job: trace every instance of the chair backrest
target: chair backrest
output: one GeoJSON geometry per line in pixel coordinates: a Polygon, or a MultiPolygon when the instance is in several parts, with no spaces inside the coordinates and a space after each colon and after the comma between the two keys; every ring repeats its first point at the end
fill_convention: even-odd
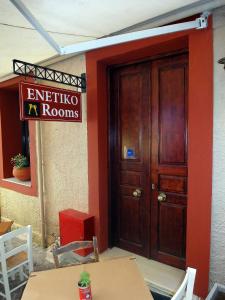
{"type": "MultiPolygon", "coordinates": [[[[32,229],[31,225],[28,225],[28,226],[20,228],[16,230],[14,230],[1,236],[0,237],[0,258],[2,263],[4,264],[4,260],[5,261],[9,260],[12,256],[14,257],[19,254],[22,253],[26,252],[27,254],[27,260],[29,263],[29,269],[30,273],[33,269],[32,250],[32,229]],[[20,240],[22,237],[22,245],[21,243],[16,245],[12,240],[16,239],[20,240]],[[8,242],[9,246],[10,243],[10,248],[6,246],[8,242]]],[[[17,267],[14,264],[13,268],[17,267]]],[[[15,264],[15,259],[14,262],[15,264]]]]}
{"type": "Polygon", "coordinates": [[[187,268],[186,274],[182,283],[174,295],[171,300],[180,300],[185,298],[185,300],[192,300],[193,295],[193,291],[195,279],[196,273],[196,269],[192,268],[187,268]]]}
{"type": "Polygon", "coordinates": [[[28,279],[29,274],[33,271],[32,248],[32,228],[29,224],[28,226],[18,229],[0,236],[0,261],[1,265],[0,272],[0,282],[4,287],[4,291],[2,290],[0,291],[0,295],[7,300],[12,300],[11,293],[25,285],[28,279]],[[19,274],[20,282],[16,280],[12,286],[9,282],[9,277],[14,280],[16,274],[19,274]]]}
{"type": "MultiPolygon", "coordinates": [[[[57,268],[66,266],[60,263],[59,262],[59,256],[66,253],[71,252],[73,251],[73,256],[76,261],[76,263],[74,264],[81,263],[98,262],[99,260],[99,256],[97,238],[94,236],[92,241],[75,241],[60,247],[55,246],[54,245],[52,249],[53,257],[55,263],[55,267],[57,268]],[[78,249],[78,253],[81,250],[90,250],[87,255],[81,255],[74,251],[77,251],[78,249]],[[93,249],[92,251],[89,249],[93,249]]],[[[69,263],[69,265],[73,265],[73,263],[69,263]]]]}

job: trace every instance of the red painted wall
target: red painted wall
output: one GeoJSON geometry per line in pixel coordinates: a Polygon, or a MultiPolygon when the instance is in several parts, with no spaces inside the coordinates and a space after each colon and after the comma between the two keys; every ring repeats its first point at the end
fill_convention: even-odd
{"type": "Polygon", "coordinates": [[[200,33],[196,32],[192,33],[189,38],[189,61],[190,65],[189,70],[189,122],[188,127],[189,133],[188,154],[189,152],[188,169],[189,173],[188,190],[188,204],[187,227],[187,265],[198,267],[197,278],[197,290],[200,296],[206,296],[208,287],[209,271],[210,245],[211,215],[212,172],[212,157],[213,101],[213,59],[212,36],[212,30],[207,30],[200,33]]]}
{"type": "Polygon", "coordinates": [[[87,79],[87,116],[88,138],[88,161],[89,183],[89,212],[96,216],[96,229],[101,251],[106,249],[108,245],[108,125],[107,71],[107,66],[138,60],[159,54],[189,47],[189,120],[188,124],[189,136],[189,150],[188,167],[189,171],[188,194],[187,231],[187,266],[197,267],[198,271],[195,289],[195,293],[204,298],[208,291],[210,247],[211,203],[212,169],[212,112],[213,92],[212,80],[213,72],[212,33],[211,26],[205,30],[195,30],[127,43],[89,52],[86,55],[87,79]]]}
{"type": "Polygon", "coordinates": [[[3,157],[3,178],[12,177],[12,166],[10,163],[11,157],[18,153],[22,153],[22,145],[21,140],[22,130],[18,112],[19,111],[18,92],[12,91],[2,90],[4,91],[0,91],[0,115],[1,123],[3,128],[7,128],[7,131],[3,130],[2,135],[1,142],[3,157]]]}
{"type": "Polygon", "coordinates": [[[21,193],[34,196],[37,195],[36,163],[35,129],[35,121],[29,121],[30,149],[31,178],[31,187],[9,182],[2,179],[12,177],[12,166],[10,165],[10,161],[11,157],[17,153],[21,153],[22,149],[21,136],[21,130],[22,130],[18,112],[19,110],[19,96],[18,83],[24,78],[17,77],[10,80],[0,83],[0,161],[2,162],[0,165],[0,186],[6,188],[14,190],[21,193]]]}

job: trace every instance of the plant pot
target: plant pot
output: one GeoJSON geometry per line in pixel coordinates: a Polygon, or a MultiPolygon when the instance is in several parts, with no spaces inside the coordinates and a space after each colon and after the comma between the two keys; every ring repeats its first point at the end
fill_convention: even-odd
{"type": "Polygon", "coordinates": [[[79,299],[82,300],[92,300],[91,286],[89,285],[86,287],[80,287],[78,283],[79,295],[79,299]]]}
{"type": "Polygon", "coordinates": [[[20,168],[13,167],[13,171],[12,173],[14,177],[22,181],[25,181],[30,180],[30,167],[26,167],[20,168]]]}

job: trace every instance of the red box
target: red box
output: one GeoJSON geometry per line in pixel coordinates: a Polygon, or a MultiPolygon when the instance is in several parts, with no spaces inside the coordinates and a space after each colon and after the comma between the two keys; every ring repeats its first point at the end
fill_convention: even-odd
{"type": "MultiPolygon", "coordinates": [[[[94,216],[81,212],[77,211],[73,209],[67,209],[60,212],[59,213],[59,219],[60,237],[60,241],[61,245],[64,245],[74,241],[91,240],[93,239],[94,233],[94,216]]],[[[91,252],[93,250],[86,249],[88,250],[83,249],[85,250],[78,250],[77,253],[84,256],[91,252]]]]}

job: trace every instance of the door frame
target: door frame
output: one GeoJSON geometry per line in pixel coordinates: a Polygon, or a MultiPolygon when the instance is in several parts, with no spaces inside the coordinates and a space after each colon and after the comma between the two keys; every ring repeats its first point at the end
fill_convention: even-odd
{"type": "Polygon", "coordinates": [[[109,166],[108,127],[108,99],[107,70],[109,66],[147,58],[152,56],[187,48],[189,52],[189,82],[188,113],[189,117],[188,124],[188,168],[189,172],[188,179],[187,235],[186,260],[187,265],[198,269],[195,288],[195,292],[198,296],[205,297],[208,291],[210,249],[211,209],[212,177],[212,140],[213,118],[213,61],[212,26],[210,20],[208,28],[200,31],[194,30],[152,38],[91,51],[86,54],[87,82],[87,111],[88,157],[89,203],[89,212],[95,216],[96,233],[98,237],[101,251],[108,249],[109,191],[108,170],[109,166]],[[199,208],[203,217],[199,216],[199,208]]]}

